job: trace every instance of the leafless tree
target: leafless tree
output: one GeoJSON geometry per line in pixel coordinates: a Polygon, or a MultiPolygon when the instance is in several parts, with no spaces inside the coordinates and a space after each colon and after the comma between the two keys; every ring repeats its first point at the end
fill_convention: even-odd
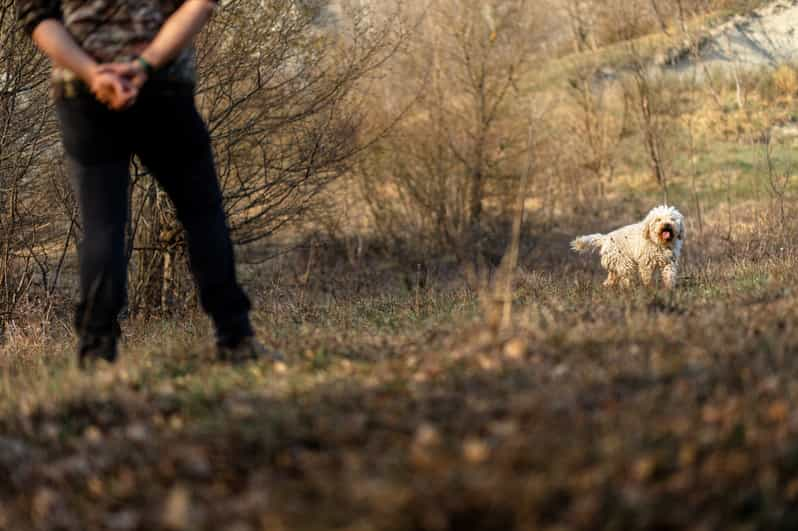
{"type": "MultiPolygon", "coordinates": [[[[320,192],[349,169],[355,156],[381,136],[384,130],[367,126],[369,81],[405,41],[399,3],[390,24],[371,16],[367,10],[358,6],[342,11],[338,23],[318,25],[318,14],[313,5],[275,0],[234,0],[225,4],[197,42],[199,72],[198,103],[206,118],[214,146],[228,216],[235,244],[253,244],[271,236],[277,230],[302,218],[315,204],[320,192]]],[[[169,300],[181,300],[168,292],[186,284],[182,279],[184,244],[167,200],[153,188],[149,178],[134,179],[132,217],[133,254],[137,254],[131,286],[131,309],[166,308],[169,300]]]]}
{"type": "Polygon", "coordinates": [[[59,178],[57,136],[48,103],[48,64],[16,25],[13,0],[0,0],[0,332],[4,323],[16,317],[21,303],[32,297],[31,288],[37,287],[36,297],[46,299],[53,294],[59,280],[65,252],[75,232],[73,209],[67,207],[65,212],[58,202],[67,196],[64,184],[59,178]]]}
{"type": "Polygon", "coordinates": [[[668,79],[660,72],[655,69],[646,58],[642,56],[634,46],[630,44],[630,75],[625,90],[632,103],[642,144],[649,163],[651,173],[662,192],[664,201],[668,202],[668,189],[670,173],[676,137],[675,132],[676,124],[673,117],[678,114],[678,99],[668,85],[668,79]]]}
{"type": "Polygon", "coordinates": [[[404,84],[414,86],[423,85],[421,97],[413,113],[390,136],[359,173],[366,197],[380,230],[398,239],[411,233],[428,236],[430,245],[478,252],[486,205],[507,206],[506,195],[516,192],[515,176],[523,164],[527,130],[515,118],[524,111],[526,103],[520,100],[517,83],[526,79],[539,51],[535,28],[543,22],[534,3],[523,0],[510,2],[448,1],[433,4],[413,41],[416,45],[413,59],[407,59],[397,68],[404,84]]]}
{"type": "Polygon", "coordinates": [[[571,149],[579,159],[578,164],[587,178],[585,183],[598,187],[598,193],[593,195],[599,199],[603,199],[606,186],[614,174],[617,162],[616,155],[625,129],[627,125],[628,105],[629,101],[618,88],[619,83],[611,79],[604,79],[600,70],[593,66],[574,69],[568,83],[568,94],[574,105],[574,113],[568,118],[569,126],[575,146],[571,149]]]}

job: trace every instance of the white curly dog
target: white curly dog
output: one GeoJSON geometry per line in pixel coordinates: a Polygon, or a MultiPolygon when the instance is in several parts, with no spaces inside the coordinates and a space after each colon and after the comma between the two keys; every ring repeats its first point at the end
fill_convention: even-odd
{"type": "Polygon", "coordinates": [[[638,275],[645,286],[651,285],[654,273],[660,269],[664,285],[671,289],[675,287],[677,280],[678,264],[685,238],[684,218],[675,207],[663,205],[652,209],[641,222],[625,226],[606,234],[596,234],[581,236],[571,242],[571,248],[579,253],[598,249],[601,259],[601,264],[608,273],[604,286],[615,286],[620,279],[624,286],[630,286],[634,277],[638,275]]]}

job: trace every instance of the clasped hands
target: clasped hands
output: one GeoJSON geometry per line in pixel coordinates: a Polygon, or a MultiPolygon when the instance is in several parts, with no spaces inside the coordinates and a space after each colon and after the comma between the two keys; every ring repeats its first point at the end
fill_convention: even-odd
{"type": "Polygon", "coordinates": [[[112,110],[119,111],[128,108],[134,104],[141,88],[148,79],[148,74],[144,67],[137,61],[123,63],[111,63],[99,64],[92,68],[86,80],[90,90],[98,100],[112,110]]]}

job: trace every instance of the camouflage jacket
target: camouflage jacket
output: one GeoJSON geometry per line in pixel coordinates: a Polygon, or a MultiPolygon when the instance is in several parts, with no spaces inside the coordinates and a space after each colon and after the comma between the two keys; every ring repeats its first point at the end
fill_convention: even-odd
{"type": "MultiPolygon", "coordinates": [[[[60,20],[78,44],[99,62],[129,61],[137,55],[136,51],[153,39],[167,18],[182,4],[183,0],[16,0],[18,19],[29,35],[41,21],[49,18],[60,20]]],[[[195,83],[194,51],[190,47],[181,51],[173,61],[156,72],[154,78],[182,82],[195,83]]],[[[67,81],[74,79],[74,75],[66,69],[53,67],[53,77],[54,81],[67,81]]]]}

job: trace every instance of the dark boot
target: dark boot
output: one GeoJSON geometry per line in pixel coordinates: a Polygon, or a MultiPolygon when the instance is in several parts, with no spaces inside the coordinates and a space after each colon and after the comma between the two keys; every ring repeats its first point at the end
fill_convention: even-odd
{"type": "Polygon", "coordinates": [[[88,369],[95,366],[98,362],[102,360],[108,363],[114,363],[118,355],[116,335],[103,335],[83,334],[80,339],[78,349],[78,364],[81,369],[88,369]]]}
{"type": "Polygon", "coordinates": [[[285,358],[283,354],[278,351],[268,348],[261,343],[253,336],[247,336],[232,344],[217,343],[217,358],[221,361],[233,364],[238,364],[253,361],[285,362],[285,358]]]}

